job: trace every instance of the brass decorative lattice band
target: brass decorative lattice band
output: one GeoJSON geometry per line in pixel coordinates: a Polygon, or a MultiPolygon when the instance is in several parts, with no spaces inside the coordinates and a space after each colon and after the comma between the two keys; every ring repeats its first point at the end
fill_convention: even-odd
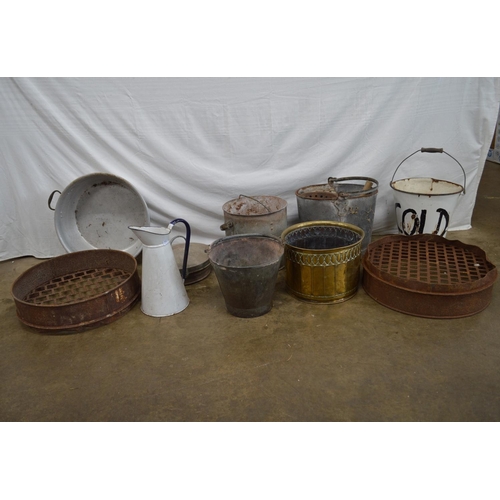
{"type": "Polygon", "coordinates": [[[292,262],[302,266],[315,267],[326,267],[342,265],[353,261],[361,255],[361,245],[356,245],[356,246],[335,252],[318,254],[309,252],[303,252],[287,247],[286,250],[286,257],[292,262]]]}

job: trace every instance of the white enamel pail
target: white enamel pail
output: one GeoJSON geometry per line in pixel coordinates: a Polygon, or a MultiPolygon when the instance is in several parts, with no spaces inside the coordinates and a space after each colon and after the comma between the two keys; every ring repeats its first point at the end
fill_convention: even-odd
{"type": "Polygon", "coordinates": [[[442,236],[446,236],[452,215],[460,199],[460,195],[465,194],[466,175],[462,166],[457,160],[440,148],[423,148],[411,154],[400,163],[393,175],[390,185],[393,190],[395,205],[395,212],[398,230],[402,234],[408,235],[421,234],[436,234],[442,236]],[[428,177],[416,177],[406,178],[394,181],[394,176],[403,162],[418,152],[427,153],[444,153],[454,160],[461,167],[464,177],[464,186],[449,181],[428,177]]]}

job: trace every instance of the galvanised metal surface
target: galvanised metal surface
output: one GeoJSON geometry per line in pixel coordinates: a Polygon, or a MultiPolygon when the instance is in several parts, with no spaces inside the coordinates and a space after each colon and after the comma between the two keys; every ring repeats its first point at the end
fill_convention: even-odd
{"type": "Polygon", "coordinates": [[[210,246],[209,254],[210,261],[213,267],[229,314],[240,317],[256,317],[265,314],[271,310],[273,297],[280,264],[283,254],[283,246],[280,240],[272,237],[260,235],[235,235],[217,240],[210,246]]]}
{"type": "Polygon", "coordinates": [[[18,317],[26,325],[41,331],[58,333],[81,331],[115,321],[133,307],[140,297],[140,281],[137,271],[137,263],[134,257],[125,252],[113,250],[89,250],[70,253],[41,263],[24,272],[13,284],[12,291],[18,317]]]}
{"type": "Polygon", "coordinates": [[[467,245],[457,240],[448,240],[441,236],[424,234],[411,236],[395,235],[385,237],[369,245],[368,249],[363,259],[363,287],[368,294],[378,302],[392,309],[412,315],[433,318],[456,318],[468,316],[478,313],[486,308],[491,300],[493,285],[497,277],[497,269],[487,258],[485,252],[476,246],[467,245]]]}
{"type": "Polygon", "coordinates": [[[54,222],[57,235],[61,243],[68,252],[84,251],[94,249],[111,249],[124,251],[136,257],[142,251],[142,244],[133,232],[127,228],[131,225],[148,226],[150,218],[147,205],[141,195],[132,184],[120,177],[106,173],[97,172],[80,177],[72,182],[61,192],[57,190],[50,195],[48,202],[49,209],[54,210],[54,222]],[[51,206],[55,193],[60,193],[55,208],[51,206]]]}
{"type": "Polygon", "coordinates": [[[241,195],[237,198],[226,202],[222,207],[224,215],[224,224],[221,225],[220,229],[225,231],[226,236],[241,234],[261,234],[280,238],[281,234],[287,226],[287,203],[284,199],[274,196],[251,196],[241,195]]]}
{"type": "Polygon", "coordinates": [[[288,291],[297,298],[306,301],[328,304],[342,302],[354,296],[357,292],[360,276],[361,254],[361,247],[364,234],[362,229],[354,225],[329,221],[312,221],[293,225],[284,231],[282,237],[285,247],[286,280],[288,291]]]}
{"type": "Polygon", "coordinates": [[[365,234],[362,247],[363,254],[371,240],[378,190],[378,181],[368,177],[352,177],[336,178],[330,177],[327,184],[320,184],[303,187],[295,191],[300,222],[320,220],[327,220],[352,224],[362,229],[365,234]]]}

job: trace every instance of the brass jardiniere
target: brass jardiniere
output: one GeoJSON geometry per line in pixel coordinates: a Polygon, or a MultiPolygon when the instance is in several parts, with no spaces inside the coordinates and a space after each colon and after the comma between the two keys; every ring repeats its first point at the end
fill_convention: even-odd
{"type": "Polygon", "coordinates": [[[354,296],[357,291],[360,277],[361,255],[361,247],[364,234],[363,229],[350,224],[331,221],[312,221],[294,225],[286,229],[282,234],[282,238],[285,248],[286,283],[288,291],[297,298],[306,301],[327,304],[342,302],[354,296]]]}

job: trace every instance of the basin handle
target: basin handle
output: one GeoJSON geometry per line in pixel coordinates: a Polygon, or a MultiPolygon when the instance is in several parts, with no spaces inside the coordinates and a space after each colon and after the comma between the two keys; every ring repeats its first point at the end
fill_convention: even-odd
{"type": "Polygon", "coordinates": [[[48,206],[50,210],[55,211],[55,208],[52,208],[51,204],[55,193],[57,193],[61,194],[61,191],[57,190],[54,190],[49,197],[48,202],[48,206]]]}
{"type": "Polygon", "coordinates": [[[187,266],[189,250],[190,242],[191,231],[190,226],[186,220],[178,218],[180,219],[175,219],[170,222],[168,226],[173,226],[179,222],[184,224],[186,229],[185,244],[184,256],[183,261],[183,265],[181,273],[182,279],[185,280],[187,272],[187,266]]]}

